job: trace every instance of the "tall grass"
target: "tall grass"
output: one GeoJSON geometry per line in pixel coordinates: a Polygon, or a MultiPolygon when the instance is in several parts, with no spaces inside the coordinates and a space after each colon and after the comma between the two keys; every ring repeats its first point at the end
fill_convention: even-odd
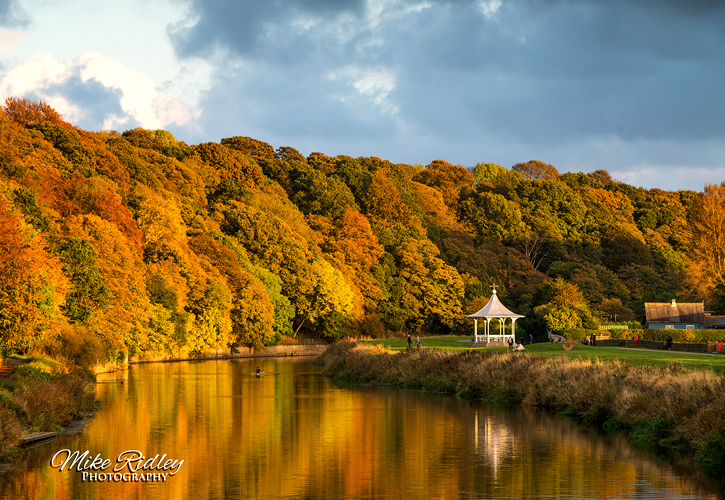
{"type": "Polygon", "coordinates": [[[364,346],[348,340],[330,346],[317,360],[327,375],[352,381],[373,382],[430,391],[447,392],[487,401],[541,407],[569,415],[610,432],[620,431],[628,434],[635,445],[658,454],[694,457],[708,474],[717,475],[725,468],[725,378],[710,371],[686,370],[679,362],[663,366],[639,366],[613,361],[606,362],[558,357],[524,356],[511,353],[466,351],[461,353],[424,349],[393,353],[380,346],[364,346]]]}
{"type": "Polygon", "coordinates": [[[17,453],[18,440],[22,432],[57,430],[61,429],[84,412],[94,409],[96,405],[92,377],[89,373],[42,356],[31,356],[24,364],[17,366],[10,377],[0,382],[0,459],[6,459],[17,453]]]}

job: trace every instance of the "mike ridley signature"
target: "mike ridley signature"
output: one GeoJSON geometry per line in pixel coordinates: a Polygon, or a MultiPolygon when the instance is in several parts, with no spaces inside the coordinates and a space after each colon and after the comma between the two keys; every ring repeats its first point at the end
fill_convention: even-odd
{"type": "Polygon", "coordinates": [[[98,453],[94,458],[87,449],[83,454],[77,450],[73,452],[69,449],[64,449],[57,452],[50,461],[50,466],[61,471],[66,470],[70,471],[74,470],[82,473],[82,481],[103,482],[107,481],[111,482],[164,482],[168,476],[173,476],[179,471],[184,460],[167,459],[167,454],[161,455],[157,454],[151,458],[147,458],[142,452],[135,450],[127,450],[118,455],[112,470],[108,471],[111,466],[111,460],[103,457],[98,453]]]}

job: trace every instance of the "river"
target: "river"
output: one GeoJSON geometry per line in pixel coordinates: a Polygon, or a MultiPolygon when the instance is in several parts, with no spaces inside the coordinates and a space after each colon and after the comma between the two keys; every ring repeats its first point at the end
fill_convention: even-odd
{"type": "Polygon", "coordinates": [[[499,407],[443,395],[364,385],[342,386],[322,375],[309,358],[268,358],[133,365],[129,371],[98,376],[97,394],[102,406],[83,433],[62,436],[28,451],[26,458],[16,463],[14,469],[0,477],[0,499],[138,499],[398,499],[611,498],[664,499],[723,498],[700,480],[676,473],[667,463],[660,463],[631,448],[622,437],[605,436],[539,410],[499,407]],[[67,456],[76,451],[90,453],[71,470],[67,456]],[[98,457],[96,469],[78,470],[98,457]],[[258,378],[253,374],[257,366],[264,373],[258,378]],[[133,462],[135,451],[145,458],[133,462]]]}

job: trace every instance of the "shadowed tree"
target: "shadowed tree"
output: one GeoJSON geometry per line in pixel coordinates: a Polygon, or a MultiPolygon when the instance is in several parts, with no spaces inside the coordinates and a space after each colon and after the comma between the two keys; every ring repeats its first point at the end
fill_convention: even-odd
{"type": "Polygon", "coordinates": [[[257,140],[250,137],[236,136],[229,138],[225,138],[221,140],[221,144],[258,160],[261,159],[275,159],[276,157],[274,150],[270,144],[257,140]]]}

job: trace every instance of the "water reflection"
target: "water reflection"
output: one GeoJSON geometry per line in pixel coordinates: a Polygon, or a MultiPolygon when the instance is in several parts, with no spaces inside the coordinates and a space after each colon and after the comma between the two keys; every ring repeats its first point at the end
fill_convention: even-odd
{"type": "Polygon", "coordinates": [[[99,377],[98,394],[103,404],[90,427],[80,435],[66,436],[30,451],[14,472],[0,479],[0,498],[149,498],[161,495],[167,499],[388,498],[719,498],[715,493],[630,449],[623,440],[595,435],[568,421],[538,411],[493,407],[448,396],[369,386],[339,386],[323,376],[305,359],[261,359],[139,365],[126,372],[99,377]],[[55,452],[64,448],[97,453],[114,461],[124,450],[139,450],[147,457],[165,454],[170,458],[185,460],[178,473],[164,482],[83,482],[81,473],[54,470],[48,463],[55,452]],[[258,365],[265,372],[260,379],[253,374],[258,365]]]}

